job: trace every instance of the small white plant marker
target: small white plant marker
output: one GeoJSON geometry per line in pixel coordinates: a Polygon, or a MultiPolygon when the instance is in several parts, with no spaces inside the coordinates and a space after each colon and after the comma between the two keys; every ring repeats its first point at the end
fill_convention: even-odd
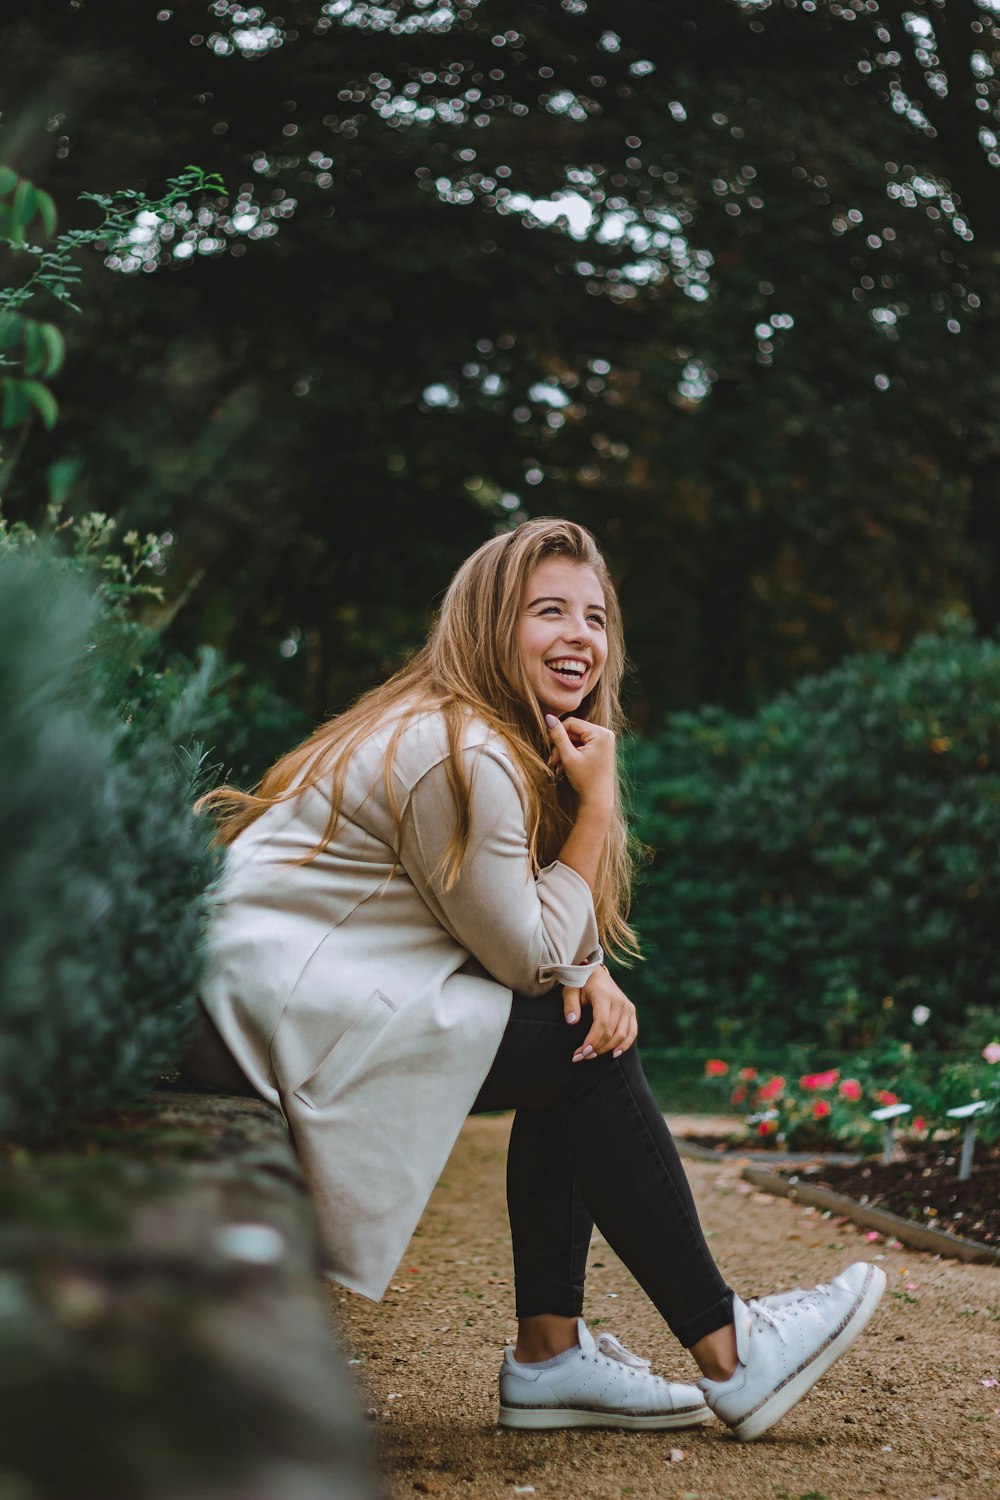
{"type": "Polygon", "coordinates": [[[895,1142],[895,1134],[896,1120],[912,1111],[912,1106],[903,1102],[891,1105],[885,1106],[871,1112],[870,1117],[877,1122],[884,1123],[886,1127],[882,1159],[885,1164],[891,1163],[895,1142]]]}
{"type": "Polygon", "coordinates": [[[947,1111],[947,1117],[965,1121],[965,1127],[958,1176],[959,1181],[967,1181],[971,1174],[975,1144],[978,1117],[992,1109],[991,1101],[979,1100],[947,1111]]]}

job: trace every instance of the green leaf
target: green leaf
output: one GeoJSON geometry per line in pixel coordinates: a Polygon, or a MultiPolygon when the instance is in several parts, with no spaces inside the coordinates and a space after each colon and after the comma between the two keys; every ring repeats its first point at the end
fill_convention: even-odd
{"type": "Polygon", "coordinates": [[[54,234],[57,226],[57,212],[55,202],[49,193],[37,188],[38,212],[41,218],[45,234],[50,235],[54,234]]]}
{"type": "Polygon", "coordinates": [[[65,342],[61,333],[52,323],[40,323],[39,327],[47,355],[47,363],[42,373],[47,379],[57,373],[62,367],[65,355],[65,342]]]}
{"type": "Polygon", "coordinates": [[[38,194],[34,185],[25,180],[20,180],[14,198],[14,210],[15,222],[23,227],[30,223],[38,208],[38,194]]]}
{"type": "Polygon", "coordinates": [[[0,238],[11,238],[14,226],[13,211],[10,205],[4,203],[0,203],[0,238]]]}
{"type": "Polygon", "coordinates": [[[27,319],[25,323],[24,332],[25,356],[24,361],[24,374],[31,376],[36,375],[40,373],[47,360],[45,345],[40,326],[35,320],[27,319]]]}
{"type": "Polygon", "coordinates": [[[9,377],[3,381],[3,405],[0,425],[5,430],[20,426],[25,420],[28,414],[28,398],[25,389],[25,382],[9,377]]]}
{"type": "Polygon", "coordinates": [[[58,405],[54,397],[47,387],[37,380],[29,380],[22,382],[29,400],[39,412],[47,431],[52,429],[58,417],[58,405]]]}
{"type": "Polygon", "coordinates": [[[6,196],[11,193],[16,186],[18,180],[17,175],[12,169],[4,165],[0,165],[0,196],[6,196]]]}
{"type": "Polygon", "coordinates": [[[22,336],[24,319],[21,315],[13,312],[9,312],[0,316],[0,352],[7,352],[19,344],[22,336]]]}

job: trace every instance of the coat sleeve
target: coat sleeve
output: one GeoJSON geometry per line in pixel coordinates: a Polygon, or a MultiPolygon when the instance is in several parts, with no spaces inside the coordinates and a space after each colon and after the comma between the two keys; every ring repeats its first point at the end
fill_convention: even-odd
{"type": "Polygon", "coordinates": [[[403,867],[443,926],[496,980],[518,993],[532,996],[547,992],[555,983],[580,986],[603,959],[591,892],[584,878],[558,860],[533,876],[523,810],[514,770],[484,748],[464,751],[472,789],[470,842],[459,877],[450,890],[443,889],[442,866],[454,827],[454,804],[444,761],[433,766],[412,786],[404,822],[400,856],[403,867]]]}

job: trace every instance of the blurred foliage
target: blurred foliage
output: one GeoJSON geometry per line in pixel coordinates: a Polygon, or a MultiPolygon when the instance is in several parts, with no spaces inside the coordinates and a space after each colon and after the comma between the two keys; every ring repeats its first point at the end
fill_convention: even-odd
{"type": "Polygon", "coordinates": [[[190,811],[200,778],[200,754],[189,742],[202,682],[176,700],[150,698],[143,713],[122,718],[106,702],[116,624],[108,606],[80,574],[46,547],[8,539],[0,551],[0,629],[7,644],[0,665],[0,762],[8,791],[0,815],[0,1034],[0,1130],[25,1137],[50,1135],[81,1114],[133,1099],[177,1059],[194,1018],[205,891],[216,863],[207,847],[209,831],[190,811]]]}
{"type": "MultiPolygon", "coordinates": [[[[138,218],[153,218],[169,212],[174,203],[193,192],[220,192],[224,184],[193,166],[169,181],[166,195],[153,202],[141,191],[130,189],[111,194],[80,193],[80,198],[98,203],[104,216],[97,228],[72,230],[58,236],[49,249],[28,238],[29,230],[47,240],[56,234],[57,212],[52,195],[21,178],[8,166],[0,165],[0,245],[13,252],[12,284],[0,286],[0,368],[19,371],[0,379],[2,394],[1,430],[25,429],[36,411],[49,431],[58,419],[58,404],[45,382],[61,370],[65,352],[64,337],[56,324],[25,315],[20,309],[40,294],[73,311],[81,311],[71,298],[82,277],[76,259],[85,247],[117,241],[131,234],[138,218]]],[[[0,497],[11,475],[19,449],[0,466],[0,497]]]]}
{"type": "Polygon", "coordinates": [[[640,728],[702,700],[744,709],[856,649],[900,650],[950,606],[968,612],[983,631],[998,623],[998,375],[993,354],[1000,328],[997,16],[969,0],[927,4],[622,0],[611,10],[582,0],[301,1],[287,17],[225,3],[94,8],[8,0],[0,27],[8,160],[63,203],[103,182],[163,182],[178,160],[201,159],[230,185],[224,200],[196,190],[84,260],[89,318],[66,333],[76,356],[58,381],[64,419],[49,453],[26,454],[8,494],[13,515],[34,517],[70,463],[77,508],[112,509],[126,527],[168,526],[176,533],[180,603],[160,618],[179,651],[209,640],[319,716],[381,676],[422,638],[429,600],[474,545],[524,514],[565,513],[592,526],[608,551],[625,597],[640,728]]]}
{"type": "Polygon", "coordinates": [[[923,636],[896,662],[881,654],[855,656],[827,674],[807,679],[752,717],[740,718],[715,708],[673,717],[660,735],[634,745],[638,832],[654,851],[634,913],[648,960],[629,983],[648,1003],[649,1021],[670,1040],[738,1049],[749,1063],[748,1049],[809,1037],[834,1049],[879,1047],[890,1039],[950,1043],[970,1006],[985,1019],[1000,1003],[995,937],[1000,917],[1000,643],[976,640],[967,622],[953,621],[937,636],[923,636]]]}

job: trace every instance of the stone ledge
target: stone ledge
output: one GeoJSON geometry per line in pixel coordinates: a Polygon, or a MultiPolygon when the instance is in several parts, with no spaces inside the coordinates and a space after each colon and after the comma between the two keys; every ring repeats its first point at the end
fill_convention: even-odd
{"type": "Polygon", "coordinates": [[[164,1091],[133,1109],[92,1121],[69,1142],[41,1150],[9,1145],[0,1170],[0,1399],[5,1414],[0,1439],[0,1495],[51,1500],[345,1500],[370,1500],[378,1492],[359,1400],[336,1342],[322,1285],[315,1221],[281,1118],[260,1100],[164,1091]]]}

